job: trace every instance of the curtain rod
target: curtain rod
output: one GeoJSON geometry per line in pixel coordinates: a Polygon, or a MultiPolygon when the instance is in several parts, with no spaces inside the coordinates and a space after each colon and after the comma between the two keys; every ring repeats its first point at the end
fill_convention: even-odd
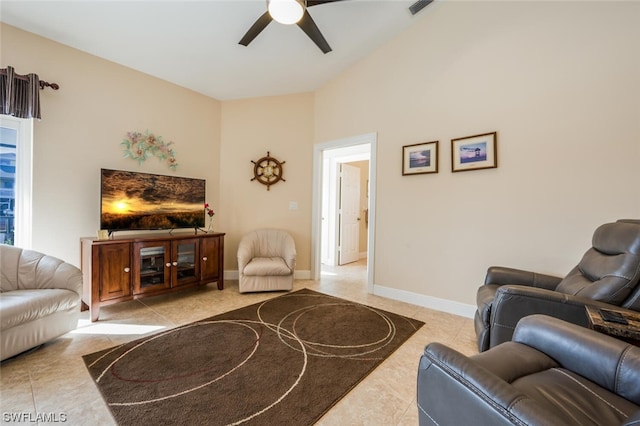
{"type": "MultiPolygon", "coordinates": [[[[40,80],[39,81],[40,89],[44,89],[45,87],[49,87],[53,89],[53,90],[57,90],[61,87],[56,83],[50,83],[46,81],[40,80]]],[[[16,74],[13,76],[20,80],[27,81],[28,81],[28,77],[24,75],[20,75],[16,74]]],[[[4,75],[8,75],[6,69],[0,69],[0,74],[4,75]]]]}

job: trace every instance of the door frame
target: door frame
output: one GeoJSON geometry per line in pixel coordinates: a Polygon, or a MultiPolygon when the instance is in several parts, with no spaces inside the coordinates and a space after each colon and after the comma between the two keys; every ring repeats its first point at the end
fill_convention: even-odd
{"type": "Polygon", "coordinates": [[[323,143],[314,144],[313,159],[312,218],[311,243],[311,278],[319,281],[321,269],[322,198],[323,168],[324,151],[349,147],[357,145],[369,144],[370,148],[369,171],[369,212],[367,252],[367,291],[373,294],[374,278],[375,240],[376,198],[376,171],[377,133],[370,133],[323,143]]]}
{"type": "Polygon", "coordinates": [[[339,221],[340,187],[341,180],[339,171],[343,163],[366,160],[369,168],[370,156],[370,143],[352,146],[335,148],[323,151],[323,166],[321,180],[322,195],[320,197],[322,203],[321,210],[320,259],[322,265],[337,266],[339,262],[339,249],[340,225],[339,221]]]}

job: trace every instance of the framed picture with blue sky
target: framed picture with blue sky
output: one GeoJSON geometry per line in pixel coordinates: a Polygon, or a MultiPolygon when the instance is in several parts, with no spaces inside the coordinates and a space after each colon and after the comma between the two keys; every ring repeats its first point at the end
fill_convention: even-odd
{"type": "Polygon", "coordinates": [[[403,147],[403,164],[402,175],[409,175],[433,173],[438,173],[438,141],[434,141],[432,142],[428,142],[404,146],[403,147]]]}
{"type": "Polygon", "coordinates": [[[452,163],[452,172],[466,171],[493,168],[497,168],[497,132],[483,134],[453,139],[451,141],[452,163]]]}

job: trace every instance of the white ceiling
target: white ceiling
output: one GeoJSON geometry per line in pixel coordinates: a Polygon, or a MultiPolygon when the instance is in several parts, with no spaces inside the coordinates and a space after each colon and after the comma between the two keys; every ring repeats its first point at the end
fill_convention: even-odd
{"type": "MultiPolygon", "coordinates": [[[[324,55],[297,25],[287,26],[273,22],[247,47],[237,44],[243,35],[266,10],[266,0],[202,0],[196,1],[164,0],[107,1],[87,0],[63,1],[0,0],[0,20],[8,24],[221,100],[266,96],[314,91],[353,64],[418,20],[419,16],[428,12],[428,7],[413,17],[407,8],[416,0],[347,0],[310,7],[308,11],[334,51],[324,55]]],[[[25,73],[31,70],[16,70],[25,73]]]]}

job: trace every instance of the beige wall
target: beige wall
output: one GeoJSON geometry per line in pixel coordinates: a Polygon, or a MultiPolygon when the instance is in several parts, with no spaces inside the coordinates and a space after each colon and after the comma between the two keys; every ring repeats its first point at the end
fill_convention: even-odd
{"type": "Polygon", "coordinates": [[[415,303],[442,299],[474,306],[476,288],[481,284],[487,267],[495,263],[564,275],[589,246],[591,234],[597,225],[623,217],[640,217],[640,166],[640,24],[640,3],[584,2],[434,2],[416,17],[418,23],[316,92],[316,142],[325,142],[376,131],[378,135],[377,197],[374,283],[377,288],[404,297],[411,294],[415,303]],[[450,139],[493,131],[498,131],[499,169],[450,173],[450,139]],[[438,174],[401,176],[401,146],[435,140],[440,140],[440,169],[438,174]]]}
{"type": "Polygon", "coordinates": [[[226,268],[237,271],[237,246],[240,239],[246,232],[263,227],[283,228],[290,231],[295,241],[298,255],[296,270],[310,272],[311,193],[313,142],[313,112],[314,96],[310,92],[295,95],[222,102],[222,152],[220,196],[222,201],[220,208],[220,226],[227,234],[225,244],[227,256],[225,260],[226,268]],[[286,161],[283,168],[286,181],[267,187],[251,179],[253,175],[253,162],[264,156],[268,153],[280,161],[286,161]],[[290,210],[290,202],[297,203],[297,210],[290,210]]]}
{"type": "Polygon", "coordinates": [[[175,142],[179,167],[175,175],[207,178],[208,200],[216,210],[216,228],[227,233],[225,270],[237,269],[235,256],[238,240],[245,231],[265,226],[291,229],[298,249],[298,270],[310,270],[311,197],[313,144],[377,132],[377,204],[374,279],[376,291],[428,305],[441,299],[471,307],[487,266],[496,263],[563,275],[589,245],[592,230],[599,224],[622,217],[640,217],[640,167],[640,25],[640,2],[524,2],[435,2],[414,18],[415,25],[314,93],[221,102],[2,24],[0,66],[13,65],[19,73],[34,72],[61,85],[60,91],[42,91],[43,120],[35,124],[34,185],[34,247],[77,264],[79,260],[78,238],[96,233],[99,208],[99,169],[103,167],[171,174],[170,170],[152,158],[142,166],[122,157],[120,142],[127,130],[149,130],[175,142]],[[499,169],[451,174],[450,170],[450,139],[494,130],[498,132],[499,169]],[[436,175],[401,176],[402,145],[440,140],[440,172],[436,175]],[[285,180],[269,190],[252,181],[252,163],[267,152],[285,162],[285,180]],[[298,203],[298,210],[288,209],[291,201],[298,203]]]}
{"type": "Polygon", "coordinates": [[[0,67],[11,65],[21,74],[36,72],[43,80],[59,83],[60,91],[47,90],[41,91],[42,120],[34,123],[33,186],[33,248],[80,265],[79,237],[94,236],[99,227],[100,167],[202,178],[207,179],[207,198],[212,205],[219,206],[220,138],[220,102],[172,84],[6,25],[1,24],[1,48],[0,67]],[[143,131],[148,130],[167,141],[174,140],[178,169],[174,172],[154,157],[140,166],[130,158],[124,158],[120,143],[128,131],[143,131]]]}
{"type": "Polygon", "coordinates": [[[207,200],[216,211],[215,229],[227,233],[225,241],[225,270],[237,270],[236,250],[239,239],[245,232],[261,227],[279,227],[291,230],[298,249],[298,269],[308,273],[310,268],[311,166],[313,139],[313,93],[226,102],[221,102],[158,79],[6,25],[1,24],[1,67],[11,65],[20,73],[36,72],[42,79],[60,84],[60,91],[45,90],[41,92],[43,119],[34,124],[34,185],[33,248],[79,265],[79,237],[94,235],[99,227],[99,168],[124,169],[207,179],[207,200]],[[123,158],[120,143],[128,130],[148,130],[168,141],[173,139],[179,165],[175,173],[153,157],[140,166],[132,160],[123,158]],[[284,162],[284,181],[267,190],[265,186],[251,180],[254,160],[266,155],[267,151],[284,162]],[[298,210],[290,210],[290,201],[298,204],[298,210]]]}

